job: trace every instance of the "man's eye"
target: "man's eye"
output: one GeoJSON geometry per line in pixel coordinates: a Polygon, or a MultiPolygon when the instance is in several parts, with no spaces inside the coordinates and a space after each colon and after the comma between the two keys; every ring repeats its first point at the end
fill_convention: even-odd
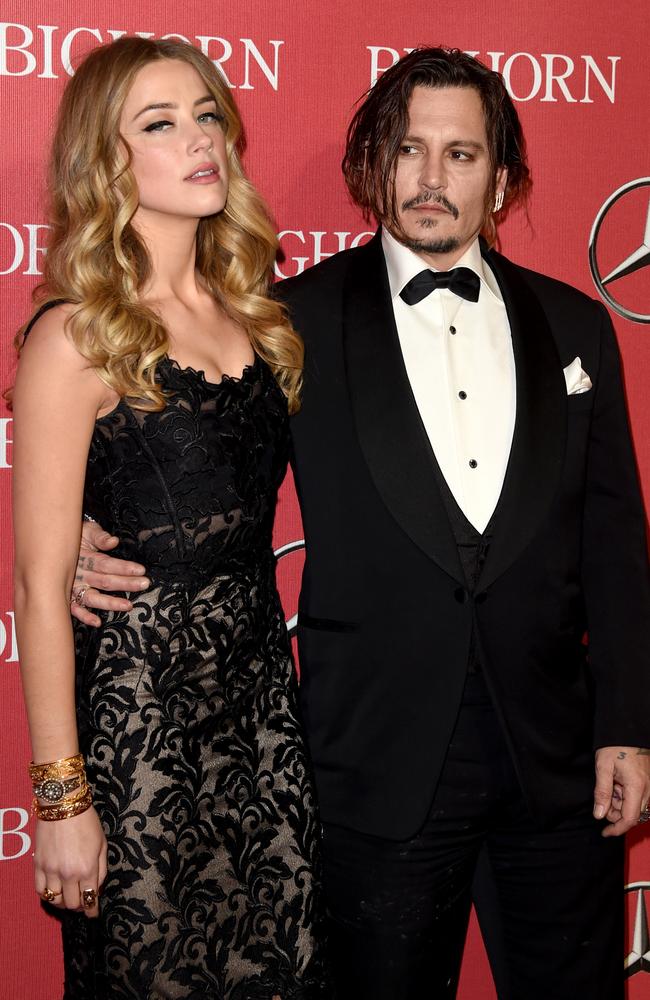
{"type": "Polygon", "coordinates": [[[161,132],[172,126],[173,123],[167,120],[159,120],[161,121],[156,121],[149,124],[144,128],[144,132],[161,132]]]}
{"type": "Polygon", "coordinates": [[[406,144],[400,147],[400,153],[407,155],[411,155],[417,151],[415,147],[410,145],[406,144]]]}
{"type": "Polygon", "coordinates": [[[470,154],[465,151],[461,150],[451,150],[451,157],[456,160],[461,161],[468,160],[472,158],[470,154]]]}

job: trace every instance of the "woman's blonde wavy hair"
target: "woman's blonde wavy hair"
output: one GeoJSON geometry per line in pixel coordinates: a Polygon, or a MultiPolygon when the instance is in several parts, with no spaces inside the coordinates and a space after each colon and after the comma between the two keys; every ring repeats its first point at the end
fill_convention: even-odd
{"type": "Polygon", "coordinates": [[[191,45],[181,42],[124,37],[91,51],[67,85],[61,102],[50,162],[51,232],[42,285],[37,289],[38,307],[51,300],[65,300],[75,307],[66,325],[71,339],[105,384],[138,408],[156,411],[165,405],[165,396],[156,380],[156,366],[169,350],[169,335],[159,317],[138,299],[151,271],[151,262],[145,246],[131,222],[138,205],[138,189],[130,165],[130,152],[119,131],[120,119],[125,99],[137,73],[146,65],[161,59],[183,61],[196,69],[223,115],[230,176],[227,201],[223,212],[201,219],[198,225],[196,267],[207,287],[228,315],[246,330],[256,353],[269,365],[288,400],[290,413],[298,410],[304,348],[281,305],[268,296],[278,241],[262,200],[244,174],[239,155],[241,121],[226,82],[209,58],[191,45]]]}

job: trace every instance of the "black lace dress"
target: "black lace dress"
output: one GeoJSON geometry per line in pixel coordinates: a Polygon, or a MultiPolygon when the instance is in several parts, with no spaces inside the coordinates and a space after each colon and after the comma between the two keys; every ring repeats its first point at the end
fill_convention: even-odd
{"type": "Polygon", "coordinates": [[[144,563],[153,585],[135,598],[131,613],[108,613],[99,631],[76,624],[78,727],[98,810],[108,839],[109,873],[101,895],[101,917],[95,922],[73,912],[62,913],[67,998],[238,1000],[328,998],[323,972],[318,875],[318,830],[312,777],[298,717],[296,679],[275,582],[271,534],[277,490],[286,469],[288,442],[286,403],[269,370],[259,359],[241,375],[212,385],[199,373],[164,360],[158,374],[169,395],[169,405],[160,413],[145,413],[122,403],[96,423],[89,457],[83,509],[122,540],[117,555],[144,563]]]}

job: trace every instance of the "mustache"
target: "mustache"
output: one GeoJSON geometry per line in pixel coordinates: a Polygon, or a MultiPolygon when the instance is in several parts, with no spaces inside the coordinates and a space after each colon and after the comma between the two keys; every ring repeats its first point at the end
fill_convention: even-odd
{"type": "Polygon", "coordinates": [[[429,191],[424,191],[414,197],[403,202],[401,208],[402,211],[418,207],[420,205],[430,203],[438,204],[445,208],[453,217],[456,220],[459,216],[459,209],[443,194],[439,194],[429,191]]]}

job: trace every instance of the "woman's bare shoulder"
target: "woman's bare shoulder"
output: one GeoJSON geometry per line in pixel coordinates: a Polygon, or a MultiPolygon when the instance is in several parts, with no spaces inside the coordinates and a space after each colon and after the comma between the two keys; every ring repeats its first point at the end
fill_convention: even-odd
{"type": "Polygon", "coordinates": [[[68,353],[66,347],[73,350],[78,354],[69,335],[68,322],[74,312],[74,306],[70,303],[57,303],[44,308],[28,325],[24,337],[22,348],[22,352],[28,351],[32,353],[38,349],[39,353],[43,350],[68,353]]]}

